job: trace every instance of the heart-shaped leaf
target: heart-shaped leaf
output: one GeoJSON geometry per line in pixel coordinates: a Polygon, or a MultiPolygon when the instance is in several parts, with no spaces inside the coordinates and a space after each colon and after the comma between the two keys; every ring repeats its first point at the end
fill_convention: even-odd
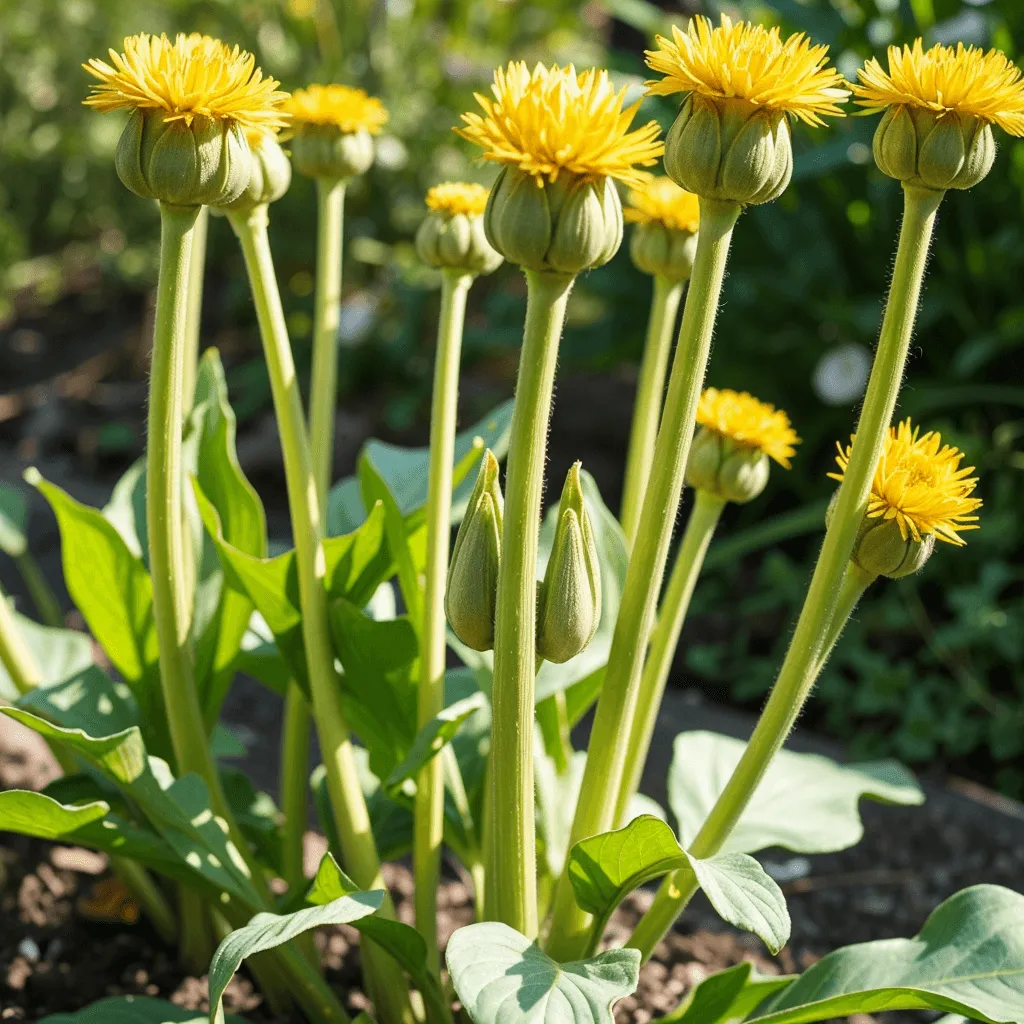
{"type": "MultiPolygon", "coordinates": [[[[755,794],[722,849],[728,852],[752,852],[776,845],[800,853],[834,852],[857,844],[864,833],[858,807],[862,796],[892,804],[913,805],[923,802],[923,795],[910,772],[896,761],[880,761],[845,766],[818,755],[783,751],[774,758],[755,794]]],[[[669,803],[679,823],[679,833],[684,843],[692,842],[741,757],[746,744],[729,737],[705,731],[683,732],[675,738],[673,760],[669,773],[669,803]]]]}
{"type": "Polygon", "coordinates": [[[960,1014],[991,1024],[1021,1024],[1024,1020],[1024,896],[996,885],[977,885],[953,895],[932,912],[917,938],[866,942],[838,950],[824,957],[764,1006],[749,1024],[803,1024],[856,1014],[893,1010],[928,1009],[960,1014]]]}
{"type": "Polygon", "coordinates": [[[454,987],[474,1024],[612,1024],[614,1002],[632,993],[637,985],[640,962],[639,950],[613,949],[587,960],[559,964],[548,956],[533,942],[508,926],[498,923],[478,923],[459,929],[451,936],[445,956],[454,987]]]}
{"type": "Polygon", "coordinates": [[[707,978],[691,990],[684,1002],[674,1011],[660,1020],[666,1024],[719,1024],[740,1019],[752,1012],[769,996],[790,984],[795,975],[767,976],[754,974],[752,963],[744,961],[707,978]]]}
{"type": "Polygon", "coordinates": [[[778,886],[753,858],[746,854],[728,853],[704,860],[692,857],[680,847],[670,826],[654,816],[641,816],[621,829],[589,838],[575,845],[570,854],[568,869],[577,904],[595,917],[590,946],[596,945],[613,910],[632,891],[651,879],[679,869],[693,871],[699,884],[719,915],[729,923],[758,935],[775,954],[789,938],[790,922],[784,897],[778,886]]]}
{"type": "MultiPolygon", "coordinates": [[[[123,996],[101,1000],[73,1014],[55,1014],[42,1019],[41,1024],[207,1024],[207,1014],[200,1014],[164,1001],[141,996],[123,996]]],[[[224,1024],[246,1024],[243,1019],[234,1015],[226,1015],[224,1024]]]]}

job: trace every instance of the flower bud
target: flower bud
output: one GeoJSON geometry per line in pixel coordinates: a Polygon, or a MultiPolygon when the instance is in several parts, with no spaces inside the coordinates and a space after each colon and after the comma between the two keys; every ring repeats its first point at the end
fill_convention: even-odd
{"type": "Polygon", "coordinates": [[[337,125],[297,121],[294,128],[294,136],[291,142],[292,160],[296,169],[302,174],[315,179],[346,180],[366,172],[373,163],[375,150],[371,133],[364,129],[351,132],[342,131],[337,125]]]}
{"type": "MultiPolygon", "coordinates": [[[[883,576],[893,579],[899,579],[918,572],[931,556],[935,545],[935,534],[923,534],[918,540],[909,534],[904,537],[897,522],[883,517],[866,515],[858,532],[850,560],[860,569],[872,577],[883,576]]],[[[838,490],[830,500],[826,513],[826,524],[830,523],[838,497],[838,490]]]]}
{"type": "Polygon", "coordinates": [[[469,647],[478,651],[490,650],[494,644],[495,615],[503,520],[503,499],[498,479],[499,467],[493,453],[488,449],[484,453],[477,479],[457,535],[448,571],[445,601],[447,619],[456,636],[469,647]]]}
{"type": "Polygon", "coordinates": [[[127,188],[140,196],[176,206],[224,205],[238,198],[248,184],[251,172],[250,147],[243,130],[236,122],[199,115],[166,122],[164,111],[133,109],[120,138],[114,160],[118,175],[127,188]]]}
{"type": "Polygon", "coordinates": [[[250,137],[251,157],[251,171],[249,184],[238,198],[225,205],[227,209],[243,213],[278,200],[287,192],[291,182],[291,165],[286,154],[276,139],[268,135],[261,135],[255,138],[250,137]]]}
{"type": "Polygon", "coordinates": [[[606,264],[619,248],[624,233],[621,202],[612,180],[606,177],[592,180],[564,172],[553,182],[508,166],[501,172],[491,191],[484,216],[486,236],[492,247],[507,260],[530,270],[574,275],[606,264]]]}
{"type": "Polygon", "coordinates": [[[537,655],[553,663],[564,663],[582,652],[594,637],[600,620],[602,602],[600,568],[591,520],[585,506],[580,477],[580,463],[576,462],[568,473],[559,504],[558,517],[551,553],[544,579],[538,590],[537,655]]]}
{"type": "Polygon", "coordinates": [[[778,198],[788,185],[792,174],[792,152],[790,127],[785,112],[758,108],[741,99],[713,100],[695,93],[689,93],[667,136],[664,160],[666,172],[680,186],[702,197],[748,205],[765,203],[778,198]]]}
{"type": "Polygon", "coordinates": [[[431,210],[422,223],[416,235],[416,248],[421,260],[431,266],[441,269],[454,269],[476,274],[492,273],[502,262],[502,256],[495,251],[487,240],[482,216],[463,213],[451,214],[441,210],[431,210]]]}
{"type": "Polygon", "coordinates": [[[763,492],[770,474],[769,456],[760,448],[741,444],[717,431],[701,426],[692,443],[686,469],[685,482],[694,489],[713,493],[724,500],[742,504],[751,501],[763,492]]]}
{"type": "Polygon", "coordinates": [[[654,221],[644,224],[637,224],[631,234],[630,255],[635,266],[645,273],[662,277],[670,281],[676,282],[688,280],[691,274],[697,245],[697,235],[692,232],[671,229],[660,223],[654,221]]]}
{"type": "Polygon", "coordinates": [[[873,154],[879,170],[907,185],[937,190],[970,188],[982,180],[991,169],[995,156],[995,143],[991,125],[976,117],[949,111],[938,114],[930,109],[902,106],[888,107],[877,128],[873,140],[873,154]]]}

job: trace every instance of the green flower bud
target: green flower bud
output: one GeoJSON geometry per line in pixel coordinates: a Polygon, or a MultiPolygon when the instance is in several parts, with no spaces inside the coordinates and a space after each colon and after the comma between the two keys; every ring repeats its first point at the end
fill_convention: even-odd
{"type": "Polygon", "coordinates": [[[259,206],[269,204],[278,200],[287,192],[291,182],[291,165],[286,154],[275,138],[268,136],[263,136],[251,143],[251,172],[249,184],[240,196],[224,207],[232,211],[247,212],[259,206]]]}
{"type": "MultiPolygon", "coordinates": [[[[896,521],[880,516],[865,516],[858,532],[850,560],[860,569],[872,577],[884,576],[894,580],[919,572],[933,552],[935,544],[935,534],[924,534],[919,541],[909,535],[904,538],[896,521]]],[[[838,490],[830,500],[826,513],[826,524],[830,523],[838,497],[838,490]]]]}
{"type": "Polygon", "coordinates": [[[949,111],[939,114],[928,109],[902,106],[888,107],[877,128],[873,140],[873,153],[877,165],[885,174],[911,186],[940,190],[951,188],[966,189],[975,185],[987,175],[993,165],[996,147],[991,125],[974,116],[949,111]]]}
{"type": "Polygon", "coordinates": [[[564,663],[582,652],[594,637],[600,620],[602,602],[600,568],[591,520],[585,506],[580,477],[580,463],[576,462],[568,473],[559,504],[558,517],[550,558],[538,595],[537,655],[553,663],[564,663]]]}
{"type": "Polygon", "coordinates": [[[689,93],[667,136],[664,160],[666,172],[680,186],[702,197],[748,205],[766,203],[779,197],[788,185],[792,174],[792,151],[790,126],[785,113],[757,108],[742,99],[713,100],[695,93],[689,93]]]}
{"type": "Polygon", "coordinates": [[[701,426],[693,440],[686,468],[685,482],[693,488],[713,493],[724,500],[742,504],[751,501],[762,493],[768,481],[770,473],[770,459],[761,448],[741,444],[708,427],[701,426]]]}
{"type": "Polygon", "coordinates": [[[485,274],[493,272],[502,262],[502,256],[495,251],[487,240],[482,216],[463,213],[450,214],[440,210],[431,210],[421,225],[416,236],[416,250],[422,261],[431,266],[441,269],[459,269],[475,274],[485,274]]]}
{"type": "Polygon", "coordinates": [[[364,129],[352,132],[342,131],[337,125],[297,121],[295,125],[293,138],[291,142],[292,160],[296,169],[303,175],[316,179],[346,180],[366,172],[373,163],[375,150],[371,133],[364,129]]]}
{"type": "Polygon", "coordinates": [[[448,571],[445,601],[447,619],[457,637],[470,648],[481,652],[493,648],[495,615],[503,520],[503,499],[498,479],[499,467],[493,453],[488,449],[484,453],[476,482],[464,518],[457,535],[448,571]]]}
{"type": "Polygon", "coordinates": [[[511,167],[505,167],[491,190],[484,217],[486,236],[493,248],[509,261],[530,270],[574,275],[603,265],[613,257],[622,241],[623,221],[621,202],[613,182],[608,178],[591,180],[563,172],[553,183],[511,167]]]}
{"type": "Polygon", "coordinates": [[[224,205],[238,198],[248,184],[251,172],[250,147],[243,130],[236,122],[196,115],[188,123],[184,120],[164,121],[164,112],[134,109],[119,140],[115,158],[116,171],[124,185],[139,196],[178,206],[224,205]]]}
{"type": "Polygon", "coordinates": [[[630,253],[634,265],[644,273],[659,276],[674,282],[688,280],[691,274],[697,245],[697,235],[692,232],[671,229],[660,223],[653,221],[645,224],[637,224],[632,231],[630,253]]]}

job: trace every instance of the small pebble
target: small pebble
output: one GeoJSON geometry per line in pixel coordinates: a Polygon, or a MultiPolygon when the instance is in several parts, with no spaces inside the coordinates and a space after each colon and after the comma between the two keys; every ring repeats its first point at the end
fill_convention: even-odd
{"type": "Polygon", "coordinates": [[[41,957],[41,951],[38,945],[32,938],[26,937],[19,944],[17,948],[17,953],[31,963],[35,963],[39,961],[41,957]]]}

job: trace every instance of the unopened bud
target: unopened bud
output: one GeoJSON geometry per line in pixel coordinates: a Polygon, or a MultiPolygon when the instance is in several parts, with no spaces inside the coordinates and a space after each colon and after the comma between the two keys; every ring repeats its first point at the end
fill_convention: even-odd
{"type": "Polygon", "coordinates": [[[176,206],[224,205],[238,198],[249,183],[251,168],[250,148],[243,129],[233,122],[197,115],[188,120],[165,121],[163,111],[134,109],[120,137],[115,157],[116,170],[124,185],[138,195],[176,206]]]}
{"type": "Polygon", "coordinates": [[[644,273],[662,277],[670,281],[677,282],[688,280],[691,274],[697,245],[697,233],[673,229],[655,221],[643,224],[637,224],[632,231],[630,253],[634,265],[644,273]]]}
{"type": "Polygon", "coordinates": [[[428,213],[417,232],[416,243],[417,253],[424,262],[439,269],[463,270],[470,274],[492,273],[502,262],[502,258],[488,242],[484,228],[483,215],[488,194],[486,189],[478,185],[459,183],[445,183],[430,190],[427,195],[428,213]]]}
{"type": "Polygon", "coordinates": [[[592,180],[564,172],[553,182],[531,175],[511,166],[502,170],[491,191],[484,217],[487,240],[508,261],[530,270],[574,275],[604,265],[614,256],[622,241],[623,221],[621,202],[613,182],[608,178],[592,180]]]}
{"type": "Polygon", "coordinates": [[[692,488],[712,493],[724,500],[742,504],[751,501],[762,493],[768,481],[770,473],[770,458],[759,448],[741,444],[709,427],[701,426],[693,440],[686,468],[686,483],[692,488]]]}
{"type": "MultiPolygon", "coordinates": [[[[904,536],[896,521],[879,516],[865,516],[858,532],[850,560],[861,570],[872,577],[883,576],[893,579],[898,579],[919,572],[934,551],[935,539],[934,534],[923,534],[919,540],[910,535],[904,536]]],[[[838,491],[833,495],[826,512],[826,524],[830,523],[838,497],[838,491]]]]}
{"type": "Polygon", "coordinates": [[[666,172],[680,186],[702,197],[746,205],[761,204],[777,199],[788,185],[792,174],[791,130],[785,112],[756,108],[743,99],[711,99],[692,93],[686,98],[667,136],[664,160],[666,172]]]}
{"type": "Polygon", "coordinates": [[[374,162],[375,149],[371,133],[364,129],[351,132],[342,131],[337,125],[297,121],[294,128],[295,133],[291,143],[292,159],[296,169],[302,174],[315,179],[346,180],[366,172],[374,162]]]}
{"type": "Polygon", "coordinates": [[[887,109],[876,130],[873,141],[873,153],[877,166],[887,175],[907,185],[942,191],[949,188],[967,189],[981,181],[991,169],[995,156],[995,143],[991,125],[974,116],[948,112],[937,113],[924,108],[896,106],[887,109]]]}
{"type": "Polygon", "coordinates": [[[558,517],[551,553],[544,579],[539,588],[538,605],[537,655],[552,663],[564,663],[582,652],[589,644],[598,629],[602,602],[600,568],[592,524],[585,505],[580,476],[580,463],[576,462],[568,473],[559,504],[558,517]]]}
{"type": "Polygon", "coordinates": [[[447,619],[457,637],[470,648],[479,651],[490,650],[493,646],[498,574],[500,566],[503,519],[503,500],[498,479],[499,467],[493,453],[488,449],[484,453],[477,479],[457,535],[448,571],[445,604],[447,619]]]}
{"type": "Polygon", "coordinates": [[[245,213],[259,206],[269,204],[278,200],[287,192],[291,182],[291,164],[283,149],[273,136],[263,134],[254,138],[250,136],[251,158],[250,167],[251,171],[249,184],[239,197],[224,206],[231,211],[245,213]]]}

